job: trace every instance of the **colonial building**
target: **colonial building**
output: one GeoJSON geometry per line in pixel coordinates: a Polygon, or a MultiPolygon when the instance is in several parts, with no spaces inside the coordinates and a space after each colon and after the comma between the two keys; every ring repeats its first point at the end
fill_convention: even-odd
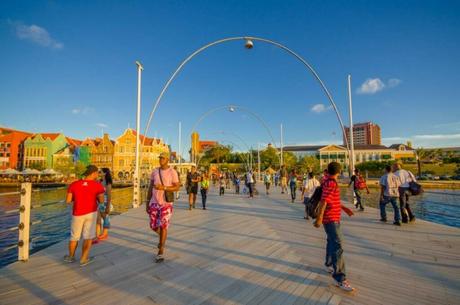
{"type": "Polygon", "coordinates": [[[24,158],[23,169],[32,167],[36,167],[41,169],[52,168],[53,158],[53,154],[54,154],[64,148],[68,145],[66,137],[61,133],[44,133],[42,134],[35,134],[27,138],[24,142],[24,158]]]}
{"type": "Polygon", "coordinates": [[[109,136],[106,132],[102,138],[98,138],[92,139],[88,138],[82,142],[81,146],[89,148],[90,158],[90,162],[100,168],[108,168],[113,172],[113,161],[114,149],[115,141],[110,140],[109,136]]]}
{"type": "Polygon", "coordinates": [[[23,160],[24,148],[23,143],[25,139],[31,135],[30,133],[19,131],[7,129],[1,129],[0,132],[1,133],[0,138],[0,169],[5,169],[10,168],[18,170],[22,170],[23,166],[23,160]]]}
{"type": "MultiPolygon", "coordinates": [[[[415,158],[415,151],[407,145],[401,144],[395,144],[388,147],[381,145],[354,145],[355,163],[357,164],[369,161],[378,161],[395,160],[407,158],[415,158]]],[[[320,161],[320,168],[326,168],[328,163],[333,162],[338,162],[342,164],[345,171],[348,170],[349,156],[346,147],[340,145],[330,144],[332,145],[310,146],[289,146],[283,147],[283,151],[288,151],[294,153],[296,156],[301,157],[307,155],[312,155],[317,157],[320,161]]]]}
{"type": "MultiPolygon", "coordinates": [[[[132,129],[128,128],[121,136],[116,139],[114,147],[113,162],[113,172],[115,178],[123,178],[127,179],[132,177],[134,173],[135,165],[136,137],[136,131],[132,129]]],[[[148,175],[154,168],[159,166],[159,161],[158,157],[161,152],[169,152],[168,146],[161,139],[144,137],[143,135],[140,135],[141,148],[140,163],[140,169],[143,177],[144,176],[148,175]]]]}

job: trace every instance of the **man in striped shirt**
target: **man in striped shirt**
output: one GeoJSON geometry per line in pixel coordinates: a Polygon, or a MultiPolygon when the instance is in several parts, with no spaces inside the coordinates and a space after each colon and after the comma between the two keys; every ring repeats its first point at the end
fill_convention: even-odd
{"type": "Polygon", "coordinates": [[[338,287],[346,291],[353,291],[354,289],[348,282],[346,279],[345,270],[345,262],[343,256],[342,241],[343,237],[340,226],[341,212],[342,208],[350,217],[354,213],[349,209],[341,205],[340,198],[340,191],[337,179],[341,169],[341,165],[335,161],[328,164],[328,178],[322,182],[322,196],[319,205],[319,212],[315,222],[314,223],[314,227],[319,227],[322,223],[327,236],[326,257],[325,264],[329,273],[331,273],[338,287]]]}

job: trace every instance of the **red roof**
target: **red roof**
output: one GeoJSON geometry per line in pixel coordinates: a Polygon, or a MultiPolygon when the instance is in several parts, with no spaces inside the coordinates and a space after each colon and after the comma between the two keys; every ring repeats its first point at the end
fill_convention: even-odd
{"type": "Polygon", "coordinates": [[[61,134],[59,133],[37,133],[32,136],[33,138],[39,134],[45,139],[49,138],[52,142],[53,141],[61,134]]]}
{"type": "Polygon", "coordinates": [[[3,142],[12,142],[14,138],[15,139],[19,139],[21,141],[25,139],[31,135],[32,134],[24,132],[18,131],[12,131],[11,133],[0,135],[0,141],[3,142]]]}
{"type": "MultiPolygon", "coordinates": [[[[139,136],[141,144],[143,143],[144,145],[151,146],[153,143],[153,141],[157,140],[157,143],[159,143],[159,140],[157,139],[146,137],[142,134],[139,136]],[[144,143],[144,139],[145,137],[145,141],[144,143]]],[[[131,129],[132,132],[136,137],[137,133],[135,130],[131,129]]]]}

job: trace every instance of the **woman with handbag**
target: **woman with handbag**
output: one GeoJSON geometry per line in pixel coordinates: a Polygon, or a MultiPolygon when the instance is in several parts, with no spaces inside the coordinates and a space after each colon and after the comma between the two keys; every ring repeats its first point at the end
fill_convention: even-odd
{"type": "Polygon", "coordinates": [[[159,155],[160,167],[154,170],[151,175],[147,198],[146,211],[149,215],[150,225],[151,229],[159,235],[158,252],[155,261],[158,263],[164,261],[164,250],[167,236],[167,232],[172,214],[173,210],[174,192],[178,191],[180,187],[180,184],[177,173],[175,170],[169,167],[169,154],[164,152],[159,155]]]}

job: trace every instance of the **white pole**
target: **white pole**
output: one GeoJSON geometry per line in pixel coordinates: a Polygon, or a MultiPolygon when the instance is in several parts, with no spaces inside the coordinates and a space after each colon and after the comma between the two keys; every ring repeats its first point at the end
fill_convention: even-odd
{"type": "Polygon", "coordinates": [[[31,202],[31,198],[32,184],[28,182],[21,184],[20,214],[19,234],[18,249],[18,261],[28,261],[29,257],[29,251],[30,245],[29,241],[30,237],[30,220],[31,202]]]}
{"type": "Polygon", "coordinates": [[[140,203],[140,183],[139,179],[140,175],[139,171],[140,147],[140,122],[141,100],[141,75],[143,68],[142,64],[138,61],[136,61],[137,68],[138,72],[138,82],[137,103],[137,107],[136,130],[136,139],[135,162],[135,168],[133,180],[133,208],[139,207],[140,203]]]}
{"type": "Polygon", "coordinates": [[[280,157],[281,162],[280,166],[282,166],[284,162],[283,155],[283,126],[284,125],[280,124],[280,131],[281,135],[280,140],[280,147],[281,159],[280,157]]]}
{"type": "Polygon", "coordinates": [[[180,166],[182,162],[181,161],[182,157],[181,159],[181,123],[179,120],[178,127],[178,150],[179,166],[180,166]]]}
{"type": "MultiPolygon", "coordinates": [[[[349,108],[349,116],[350,126],[349,130],[350,140],[349,139],[350,147],[350,157],[349,155],[350,160],[349,164],[350,166],[350,178],[353,173],[355,165],[354,148],[353,133],[352,106],[351,85],[351,75],[348,75],[348,88],[349,108]]],[[[344,136],[346,137],[346,133],[344,136]]]]}
{"type": "Polygon", "coordinates": [[[260,143],[258,143],[258,179],[260,182],[261,178],[261,167],[260,152],[260,143]]]}

